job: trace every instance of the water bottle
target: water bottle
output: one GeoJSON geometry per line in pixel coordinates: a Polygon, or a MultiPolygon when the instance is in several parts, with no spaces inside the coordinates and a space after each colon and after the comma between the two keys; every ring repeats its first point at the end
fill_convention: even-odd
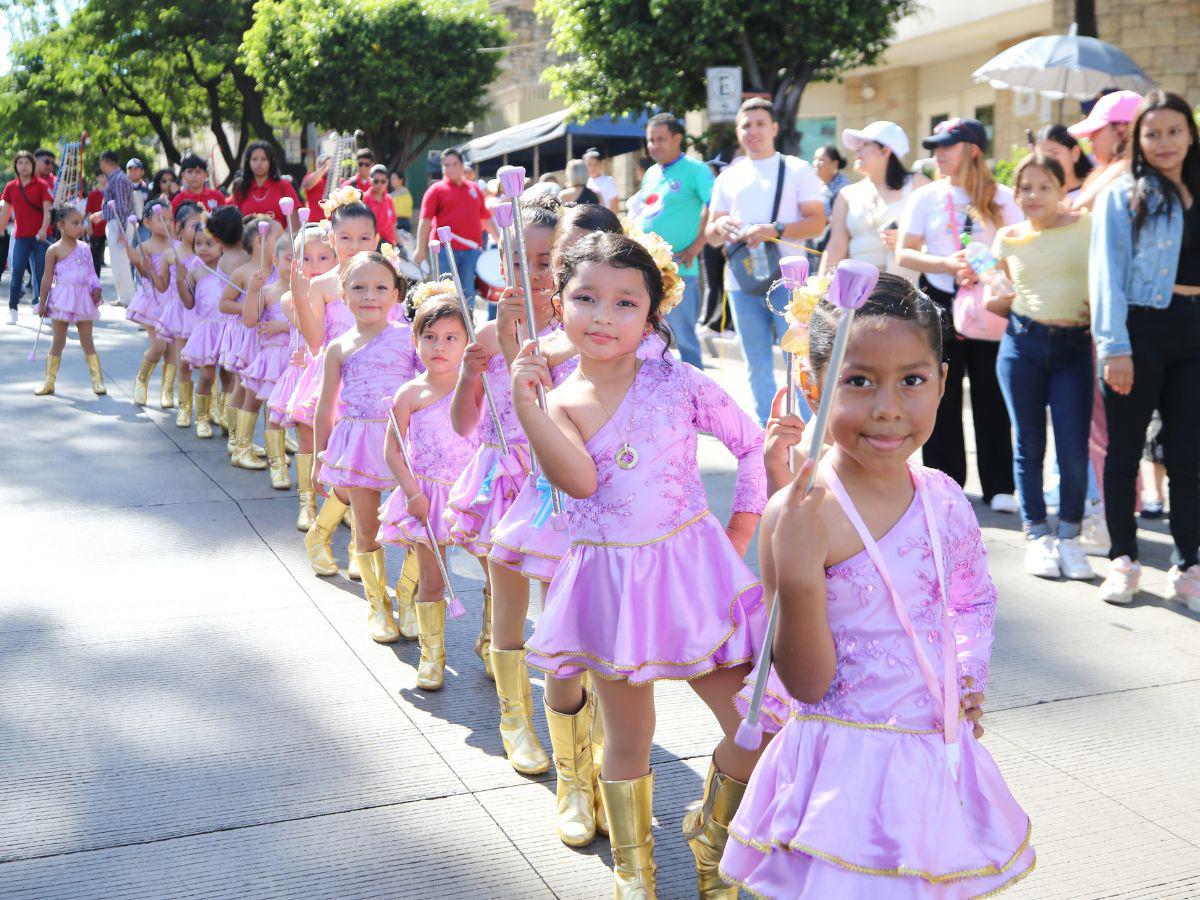
{"type": "Polygon", "coordinates": [[[983,242],[971,242],[966,245],[966,259],[971,268],[983,283],[991,287],[994,295],[1001,297],[1013,294],[1013,284],[998,266],[998,259],[983,242]]]}
{"type": "Polygon", "coordinates": [[[755,279],[764,280],[770,277],[771,273],[771,268],[766,249],[764,244],[761,243],[750,249],[749,253],[751,261],[752,270],[752,274],[755,279]]]}

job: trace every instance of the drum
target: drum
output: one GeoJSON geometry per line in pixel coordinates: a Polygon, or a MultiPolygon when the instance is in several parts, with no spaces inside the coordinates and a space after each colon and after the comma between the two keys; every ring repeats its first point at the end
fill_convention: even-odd
{"type": "Polygon", "coordinates": [[[483,252],[477,260],[475,286],[478,294],[490,302],[497,302],[501,297],[506,285],[501,273],[501,260],[500,251],[494,247],[483,252]]]}

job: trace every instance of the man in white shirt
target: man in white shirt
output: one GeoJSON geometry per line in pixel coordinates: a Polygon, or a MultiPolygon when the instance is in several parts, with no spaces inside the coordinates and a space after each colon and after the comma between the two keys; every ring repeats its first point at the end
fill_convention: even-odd
{"type": "Polygon", "coordinates": [[[583,154],[582,158],[587,166],[589,176],[586,186],[599,196],[602,203],[615,213],[619,211],[619,192],[615,181],[613,177],[604,173],[603,158],[599,150],[595,148],[590,148],[583,154]]]}
{"type": "MultiPolygon", "coordinates": [[[[729,246],[743,240],[752,251],[767,241],[777,241],[780,256],[804,254],[804,240],[821,234],[825,226],[824,185],[808,163],[792,156],[781,156],[774,148],[779,129],[773,105],[765,99],[755,98],[743,102],[736,119],[736,134],[744,156],[721,172],[714,185],[706,234],[709,244],[729,246]],[[776,216],[772,220],[772,210],[782,161],[783,184],[776,216]]],[[[787,327],[782,317],[771,310],[765,293],[752,293],[740,290],[730,265],[725,268],[725,286],[731,301],[735,326],[747,362],[757,415],[764,425],[769,417],[775,389],[773,349],[787,327]]],[[[775,309],[782,310],[787,300],[787,291],[779,286],[769,298],[775,309]]]]}

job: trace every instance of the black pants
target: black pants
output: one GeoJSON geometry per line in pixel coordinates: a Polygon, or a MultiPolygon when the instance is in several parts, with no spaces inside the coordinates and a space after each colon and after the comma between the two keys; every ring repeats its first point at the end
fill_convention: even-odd
{"type": "Polygon", "coordinates": [[[732,308],[725,308],[724,287],[724,276],[725,261],[723,248],[705,245],[702,252],[702,259],[704,271],[705,291],[703,306],[700,317],[700,323],[718,331],[725,330],[734,331],[732,308]]]}
{"type": "Polygon", "coordinates": [[[1102,394],[1108,422],[1109,442],[1104,469],[1105,513],[1111,540],[1110,559],[1126,556],[1138,559],[1135,510],[1136,481],[1148,425],[1155,408],[1160,412],[1162,427],[1159,435],[1169,482],[1171,531],[1174,544],[1172,562],[1183,570],[1196,563],[1200,537],[1200,298],[1175,295],[1166,310],[1130,305],[1127,320],[1135,376],[1130,394],[1121,396],[1102,384],[1102,394]]]}
{"type": "MultiPolygon", "coordinates": [[[[989,502],[994,495],[1014,493],[1013,457],[1010,422],[996,372],[996,363],[999,346],[997,342],[958,338],[950,325],[944,330],[945,354],[948,370],[945,392],[939,408],[933,432],[923,448],[923,464],[943,471],[961,485],[965,484],[967,473],[963,413],[963,376],[970,378],[970,392],[978,472],[984,502],[989,502]]],[[[922,279],[922,288],[944,311],[944,322],[951,322],[950,306],[954,295],[937,290],[922,279]]]]}
{"type": "Polygon", "coordinates": [[[106,238],[103,234],[99,236],[93,235],[89,241],[93,264],[97,276],[101,275],[101,270],[103,266],[106,246],[106,238]]]}
{"type": "Polygon", "coordinates": [[[0,233],[0,276],[3,276],[8,267],[8,263],[10,244],[10,235],[6,232],[0,233]]]}

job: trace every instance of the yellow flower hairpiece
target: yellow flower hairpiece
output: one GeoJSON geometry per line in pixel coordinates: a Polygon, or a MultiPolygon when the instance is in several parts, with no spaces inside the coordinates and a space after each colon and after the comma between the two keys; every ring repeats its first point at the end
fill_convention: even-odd
{"type": "Polygon", "coordinates": [[[455,296],[455,289],[452,283],[444,280],[422,282],[414,288],[410,296],[410,304],[413,310],[418,309],[423,303],[440,296],[455,296]]]}
{"type": "Polygon", "coordinates": [[[624,226],[625,234],[642,245],[652,258],[659,269],[663,281],[664,293],[659,311],[664,317],[682,301],[685,286],[674,258],[674,252],[669,244],[658,234],[641,230],[636,224],[626,219],[624,226]]]}
{"type": "Polygon", "coordinates": [[[351,185],[345,185],[333,191],[328,198],[319,202],[327,217],[331,217],[334,211],[342,206],[361,201],[362,192],[351,185]]]}
{"type": "Polygon", "coordinates": [[[785,310],[785,318],[790,326],[781,341],[781,347],[784,351],[801,356],[808,356],[808,330],[812,315],[817,305],[826,295],[832,280],[832,270],[824,275],[814,275],[809,277],[805,284],[793,290],[790,300],[785,310]]]}

